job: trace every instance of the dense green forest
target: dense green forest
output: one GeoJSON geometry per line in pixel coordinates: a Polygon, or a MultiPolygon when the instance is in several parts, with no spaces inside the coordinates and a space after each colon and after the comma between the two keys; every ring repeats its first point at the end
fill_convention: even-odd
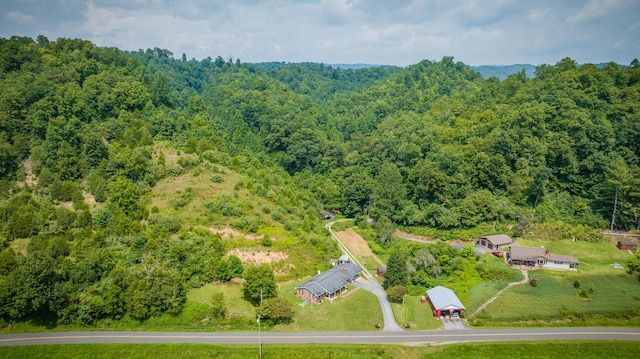
{"type": "Polygon", "coordinates": [[[276,272],[278,279],[295,279],[313,273],[338,251],[323,228],[321,209],[329,209],[350,217],[370,216],[384,224],[451,230],[478,227],[505,228],[516,237],[536,224],[579,240],[597,240],[595,233],[610,227],[621,230],[640,229],[640,63],[636,60],[624,67],[611,63],[600,68],[566,58],[553,65],[538,65],[532,78],[524,70],[503,80],[486,78],[449,56],[435,62],[426,60],[406,68],[385,66],[346,70],[314,63],[275,63],[247,64],[220,57],[198,61],[157,48],[130,52],[100,47],[80,39],[50,40],[43,36],[0,39],[0,317],[4,321],[36,320],[51,323],[91,323],[102,318],[147,318],[164,313],[178,314],[184,309],[186,289],[215,280],[224,281],[243,273],[229,243],[208,227],[229,226],[246,233],[266,233],[273,227],[285,241],[272,241],[263,235],[262,244],[299,253],[294,267],[276,272]],[[188,174],[199,181],[215,185],[232,180],[231,190],[206,199],[188,218],[183,212],[188,204],[199,203],[196,186],[177,191],[171,203],[164,207],[156,195],[159,183],[188,174]]]}

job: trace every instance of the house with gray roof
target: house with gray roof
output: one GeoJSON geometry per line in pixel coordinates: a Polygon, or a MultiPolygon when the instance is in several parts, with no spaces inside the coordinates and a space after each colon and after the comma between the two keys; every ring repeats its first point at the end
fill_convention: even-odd
{"type": "Polygon", "coordinates": [[[503,248],[508,247],[515,241],[512,238],[505,234],[501,234],[497,235],[493,235],[481,237],[475,244],[493,251],[498,251],[503,248]]]}
{"type": "Polygon", "coordinates": [[[437,286],[426,291],[428,301],[433,311],[434,316],[438,318],[445,316],[453,317],[458,316],[465,310],[465,308],[453,290],[442,286],[437,286]]]}
{"type": "Polygon", "coordinates": [[[296,295],[301,298],[309,302],[318,303],[325,299],[333,299],[346,290],[347,285],[357,279],[362,271],[362,269],[353,263],[347,262],[338,265],[324,272],[319,274],[313,278],[296,287],[296,295]]]}
{"type": "Polygon", "coordinates": [[[527,247],[514,244],[510,248],[507,254],[507,261],[512,266],[522,266],[527,267],[524,269],[531,269],[540,268],[549,269],[570,270],[577,271],[577,267],[579,263],[577,258],[567,255],[563,255],[551,253],[548,248],[542,247],[527,247]]]}

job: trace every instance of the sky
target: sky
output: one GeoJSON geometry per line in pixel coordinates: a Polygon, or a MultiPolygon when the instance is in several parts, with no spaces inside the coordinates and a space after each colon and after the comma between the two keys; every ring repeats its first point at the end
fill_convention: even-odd
{"type": "Polygon", "coordinates": [[[407,66],[426,59],[436,61],[447,55],[468,65],[553,64],[568,56],[579,63],[616,62],[627,66],[634,58],[640,58],[640,0],[239,0],[91,0],[0,0],[0,37],[44,35],[53,41],[59,38],[79,38],[89,40],[98,45],[132,51],[157,47],[171,51],[177,59],[184,53],[188,59],[223,58],[253,63],[266,61],[311,62],[330,64],[381,64],[407,66]]]}

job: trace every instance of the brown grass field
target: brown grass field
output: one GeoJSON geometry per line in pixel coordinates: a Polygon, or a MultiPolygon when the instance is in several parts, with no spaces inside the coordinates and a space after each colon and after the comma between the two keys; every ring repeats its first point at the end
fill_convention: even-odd
{"type": "Polygon", "coordinates": [[[384,267],[385,265],[372,251],[369,246],[367,242],[357,233],[351,228],[349,228],[343,231],[336,232],[336,235],[349,250],[355,256],[360,260],[365,263],[369,263],[373,262],[375,265],[384,267]]]}

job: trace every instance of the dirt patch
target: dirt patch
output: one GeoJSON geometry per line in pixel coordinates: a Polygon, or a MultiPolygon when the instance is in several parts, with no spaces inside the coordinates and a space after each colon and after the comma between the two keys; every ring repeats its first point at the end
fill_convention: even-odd
{"type": "Polygon", "coordinates": [[[269,264],[282,261],[288,258],[288,257],[285,253],[281,252],[254,250],[231,249],[228,253],[230,255],[235,255],[245,264],[251,264],[256,265],[269,264]]]}
{"type": "Polygon", "coordinates": [[[405,232],[403,231],[397,230],[396,233],[399,237],[404,238],[411,238],[413,239],[426,241],[430,242],[436,240],[436,238],[428,237],[429,236],[424,236],[412,233],[405,232]]]}
{"type": "Polygon", "coordinates": [[[356,291],[360,289],[359,287],[351,286],[348,290],[340,295],[341,298],[347,297],[352,294],[356,292],[356,291]]]}
{"type": "Polygon", "coordinates": [[[341,241],[349,250],[352,254],[358,258],[372,257],[380,266],[384,266],[384,263],[373,253],[368,244],[362,237],[351,228],[348,228],[347,230],[335,232],[336,235],[341,241]]]}
{"type": "Polygon", "coordinates": [[[218,234],[224,239],[243,238],[251,240],[259,240],[263,239],[264,235],[256,235],[246,234],[231,228],[223,228],[221,229],[213,227],[209,227],[209,230],[213,232],[214,234],[218,234]]]}
{"type": "Polygon", "coordinates": [[[96,203],[95,197],[90,193],[86,191],[83,191],[82,193],[84,201],[84,202],[88,204],[90,208],[91,208],[95,207],[96,203]]]}
{"type": "Polygon", "coordinates": [[[30,186],[36,185],[36,181],[34,179],[34,177],[32,169],[30,157],[28,157],[22,161],[26,174],[25,183],[30,186]]]}

